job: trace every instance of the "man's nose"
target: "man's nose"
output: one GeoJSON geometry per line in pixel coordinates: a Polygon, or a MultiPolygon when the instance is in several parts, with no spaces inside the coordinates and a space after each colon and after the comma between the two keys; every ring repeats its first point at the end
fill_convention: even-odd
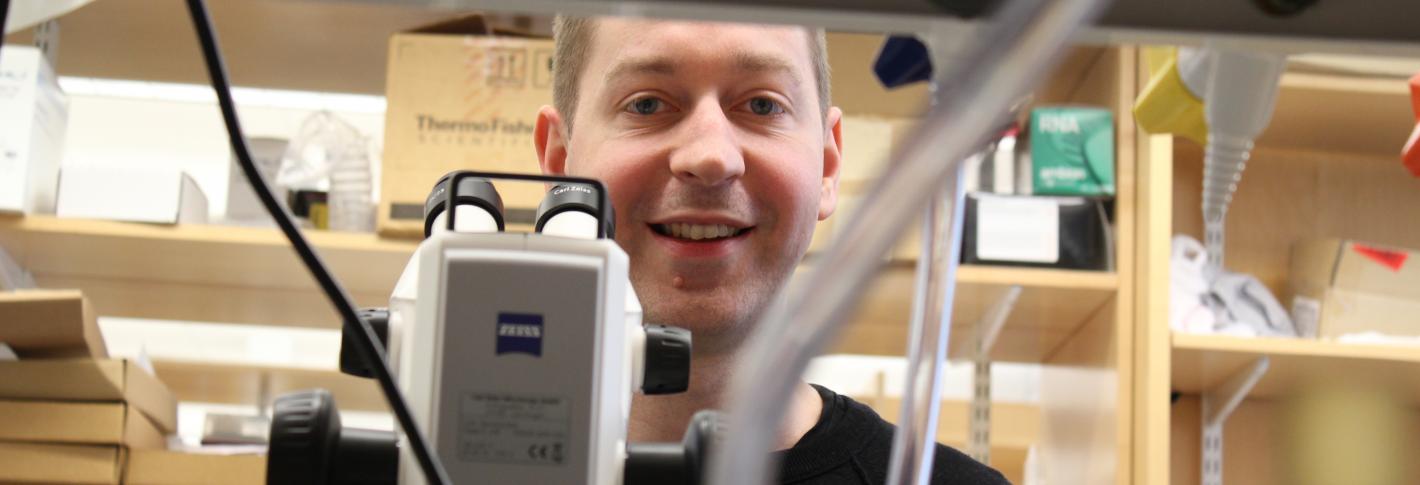
{"type": "Polygon", "coordinates": [[[691,116],[682,123],[679,146],[673,150],[670,159],[670,169],[678,179],[699,185],[716,186],[733,180],[743,175],[745,169],[743,157],[733,124],[717,101],[707,100],[698,104],[691,116]]]}

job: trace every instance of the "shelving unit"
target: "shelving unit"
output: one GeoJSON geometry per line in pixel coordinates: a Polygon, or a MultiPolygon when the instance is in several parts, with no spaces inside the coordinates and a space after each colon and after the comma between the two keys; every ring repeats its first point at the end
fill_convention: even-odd
{"type": "MultiPolygon", "coordinates": [[[[1131,432],[1135,193],[1133,120],[1127,108],[1136,89],[1134,48],[1075,49],[1036,94],[1035,104],[1095,104],[1115,111],[1117,148],[1116,267],[1111,273],[982,266],[961,267],[950,356],[970,360],[972,336],[984,313],[1006,289],[1019,285],[1022,293],[991,352],[991,360],[1043,364],[1041,402],[1032,415],[1040,433],[1030,438],[1040,448],[1042,465],[1062,481],[1087,485],[1128,483],[1131,432]]],[[[335,328],[339,322],[283,238],[275,230],[209,226],[165,226],[36,217],[0,217],[0,244],[35,275],[40,285],[83,289],[101,315],[155,319],[335,328]]],[[[366,93],[382,92],[387,34],[448,17],[449,13],[386,3],[213,2],[213,12],[235,84],[242,86],[366,93]],[[331,44],[343,46],[340,53],[329,53],[331,44]]],[[[134,0],[107,0],[62,19],[65,45],[58,68],[60,75],[206,83],[182,9],[146,5],[134,0]],[[144,36],[122,37],[117,32],[144,32],[144,36]]],[[[330,387],[344,407],[382,410],[384,402],[371,383],[332,371],[158,361],[157,372],[182,400],[251,404],[286,389],[330,387]]],[[[306,234],[358,305],[382,306],[416,244],[371,236],[311,231],[306,234]]],[[[898,257],[883,270],[833,352],[896,355],[904,353],[913,282],[911,258],[898,257]]],[[[864,71],[835,70],[836,99],[845,111],[906,118],[921,110],[925,87],[859,97],[842,91],[845,86],[877,86],[864,71]]],[[[871,58],[881,40],[866,35],[830,36],[831,59],[871,58]]],[[[993,444],[993,460],[1024,461],[1025,443],[993,444]]],[[[1022,418],[1009,411],[999,411],[994,421],[1006,426],[1022,418]]],[[[845,191],[866,186],[861,180],[844,180],[845,191]]],[[[845,154],[861,148],[848,141],[845,154]]]]}
{"type": "MultiPolygon", "coordinates": [[[[1420,401],[1420,347],[1351,344],[1314,340],[1254,338],[1170,333],[1168,324],[1169,242],[1175,232],[1201,236],[1200,194],[1203,150],[1192,142],[1142,134],[1138,138],[1140,187],[1137,363],[1133,483],[1189,485],[1200,482],[1201,425],[1209,411],[1204,396],[1220,397],[1235,389],[1243,392],[1220,441],[1223,483],[1282,484],[1278,467],[1282,406],[1292,396],[1321,385],[1343,382],[1371,382],[1397,391],[1396,397],[1411,405],[1420,401]],[[1254,386],[1229,387],[1242,382],[1257,367],[1264,367],[1254,386]]],[[[1420,181],[1410,176],[1401,165],[1398,153],[1415,124],[1404,79],[1345,74],[1293,71],[1284,75],[1273,120],[1258,142],[1228,213],[1226,264],[1228,270],[1256,275],[1285,306],[1292,301],[1288,280],[1292,244],[1305,240],[1338,237],[1420,248],[1420,191],[1420,181]]]]}

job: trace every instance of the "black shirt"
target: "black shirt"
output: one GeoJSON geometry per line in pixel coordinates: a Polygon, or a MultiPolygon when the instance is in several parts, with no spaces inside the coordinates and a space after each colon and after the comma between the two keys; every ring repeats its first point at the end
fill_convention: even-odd
{"type": "MultiPolygon", "coordinates": [[[[776,453],[776,458],[781,460],[780,482],[784,484],[843,485],[880,485],[886,482],[895,426],[885,421],[869,407],[818,385],[813,385],[823,400],[823,410],[817,423],[791,449],[776,453]]],[[[1008,481],[998,472],[954,449],[937,444],[930,484],[936,485],[1009,485],[1008,481]]]]}

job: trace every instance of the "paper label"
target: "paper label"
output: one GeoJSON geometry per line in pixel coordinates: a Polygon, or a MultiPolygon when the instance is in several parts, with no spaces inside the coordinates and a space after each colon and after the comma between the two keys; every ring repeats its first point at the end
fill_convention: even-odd
{"type": "Polygon", "coordinates": [[[975,224],[977,257],[984,260],[1054,263],[1059,261],[1059,210],[1054,200],[1023,197],[996,197],[983,195],[978,200],[975,224]]]}
{"type": "Polygon", "coordinates": [[[462,461],[554,466],[561,466],[567,459],[569,435],[569,404],[564,397],[487,393],[466,393],[460,407],[459,456],[462,461]]]}
{"type": "Polygon", "coordinates": [[[1319,322],[1321,314],[1321,301],[1316,299],[1302,296],[1295,296],[1292,302],[1291,316],[1299,337],[1304,338],[1317,338],[1319,331],[1319,322]]]}

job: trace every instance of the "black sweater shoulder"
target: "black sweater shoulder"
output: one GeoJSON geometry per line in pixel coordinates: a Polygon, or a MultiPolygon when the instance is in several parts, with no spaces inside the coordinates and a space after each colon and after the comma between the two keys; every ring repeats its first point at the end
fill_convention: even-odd
{"type": "MultiPolygon", "coordinates": [[[[815,384],[824,404],[818,423],[792,448],[776,455],[781,461],[780,483],[787,484],[842,485],[880,485],[886,482],[895,426],[887,422],[868,406],[815,384]]],[[[952,448],[936,444],[931,485],[1009,485],[1008,481],[998,472],[952,448]]]]}

